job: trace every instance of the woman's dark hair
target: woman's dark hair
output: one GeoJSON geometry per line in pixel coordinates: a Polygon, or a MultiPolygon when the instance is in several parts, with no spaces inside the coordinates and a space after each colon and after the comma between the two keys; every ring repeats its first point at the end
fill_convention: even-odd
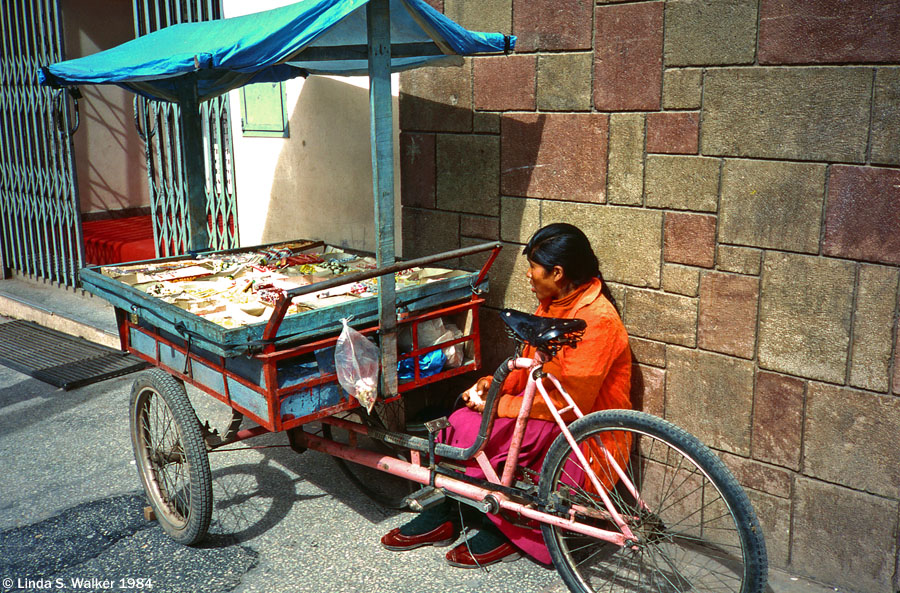
{"type": "MultiPolygon", "coordinates": [[[[554,223],[543,227],[534,233],[522,252],[527,258],[549,270],[556,266],[562,267],[564,275],[578,287],[596,277],[603,281],[596,256],[586,235],[576,226],[566,223],[554,223]]],[[[606,283],[603,282],[603,293],[615,306],[615,302],[606,283]]]]}

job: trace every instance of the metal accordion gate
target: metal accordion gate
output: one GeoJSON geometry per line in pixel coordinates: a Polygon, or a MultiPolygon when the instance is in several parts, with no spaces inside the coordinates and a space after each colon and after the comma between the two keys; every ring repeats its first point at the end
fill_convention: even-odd
{"type": "Polygon", "coordinates": [[[2,259],[1,278],[7,268],[25,277],[45,280],[62,285],[75,286],[83,261],[84,251],[71,135],[77,127],[77,98],[68,92],[40,86],[38,80],[39,67],[65,58],[58,0],[20,0],[0,3],[0,255],[2,259]]]}
{"type": "MultiPolygon", "coordinates": [[[[188,251],[190,232],[186,210],[188,206],[188,173],[185,169],[180,139],[181,133],[179,105],[136,97],[134,101],[135,122],[145,145],[150,196],[157,255],[163,257],[182,254],[188,251]]],[[[238,234],[230,112],[227,94],[200,104],[205,156],[205,186],[209,247],[213,249],[226,249],[238,246],[238,234]]],[[[223,18],[220,0],[133,0],[136,37],[170,25],[223,18]]]]}
{"type": "MultiPolygon", "coordinates": [[[[0,279],[7,269],[18,275],[65,286],[79,286],[78,272],[84,264],[84,247],[72,137],[78,126],[78,91],[55,90],[37,84],[39,67],[65,60],[64,27],[58,0],[20,0],[0,3],[0,264],[0,279]]],[[[181,147],[178,105],[137,98],[134,103],[134,121],[145,144],[150,199],[157,258],[187,253],[189,234],[185,213],[187,206],[187,179],[181,147]]],[[[226,95],[200,105],[205,163],[204,171],[209,247],[216,250],[238,246],[238,230],[229,102],[226,95]]],[[[221,0],[133,0],[135,36],[174,24],[222,18],[221,0]]]]}

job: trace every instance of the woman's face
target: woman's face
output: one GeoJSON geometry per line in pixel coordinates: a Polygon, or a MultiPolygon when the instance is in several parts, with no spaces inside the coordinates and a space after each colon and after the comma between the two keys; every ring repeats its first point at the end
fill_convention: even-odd
{"type": "Polygon", "coordinates": [[[530,282],[532,291],[540,302],[548,299],[552,300],[559,297],[561,293],[562,268],[558,266],[549,269],[529,259],[528,262],[529,266],[526,275],[530,282]]]}

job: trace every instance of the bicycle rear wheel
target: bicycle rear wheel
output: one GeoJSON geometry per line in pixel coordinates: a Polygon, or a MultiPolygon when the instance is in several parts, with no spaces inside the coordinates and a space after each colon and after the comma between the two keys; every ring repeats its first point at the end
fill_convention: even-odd
{"type": "MultiPolygon", "coordinates": [[[[719,458],[696,438],[665,420],[637,411],[616,410],[592,413],[572,423],[568,428],[602,483],[612,487],[606,489],[616,510],[625,518],[638,540],[636,547],[615,545],[553,526],[542,525],[543,535],[556,568],[570,590],[579,592],[610,591],[669,593],[681,592],[762,593],[766,586],[767,560],[763,536],[757,519],[745,492],[719,458]],[[613,473],[608,464],[598,461],[600,438],[608,447],[623,446],[621,457],[629,459],[623,469],[647,506],[641,507],[613,473]]],[[[544,462],[540,484],[540,497],[565,510],[576,504],[586,509],[605,510],[603,503],[591,486],[585,487],[584,470],[566,439],[561,434],[550,448],[544,462]]],[[[577,521],[616,531],[612,522],[587,516],[587,512],[576,514],[577,521]]]]}

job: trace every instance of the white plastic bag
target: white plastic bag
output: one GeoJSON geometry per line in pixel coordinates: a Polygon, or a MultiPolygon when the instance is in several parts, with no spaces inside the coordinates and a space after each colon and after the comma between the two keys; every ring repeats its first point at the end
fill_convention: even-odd
{"type": "MultiPolygon", "coordinates": [[[[447,361],[446,368],[454,368],[460,366],[464,359],[464,350],[465,342],[442,348],[447,361]]],[[[462,336],[462,332],[453,324],[448,322],[444,326],[445,330],[438,340],[438,342],[443,342],[452,340],[462,336]]]]}
{"type": "Polygon", "coordinates": [[[377,346],[360,333],[349,326],[348,319],[342,319],[343,328],[335,347],[335,364],[338,380],[343,389],[353,396],[370,412],[376,400],[378,384],[380,352],[377,346]]]}
{"type": "MultiPolygon", "coordinates": [[[[419,347],[421,348],[445,342],[462,336],[462,332],[453,324],[448,322],[444,323],[440,317],[435,319],[423,321],[418,324],[419,347]]],[[[464,358],[464,343],[444,347],[442,350],[446,358],[446,368],[454,368],[460,366],[464,358]]]]}

